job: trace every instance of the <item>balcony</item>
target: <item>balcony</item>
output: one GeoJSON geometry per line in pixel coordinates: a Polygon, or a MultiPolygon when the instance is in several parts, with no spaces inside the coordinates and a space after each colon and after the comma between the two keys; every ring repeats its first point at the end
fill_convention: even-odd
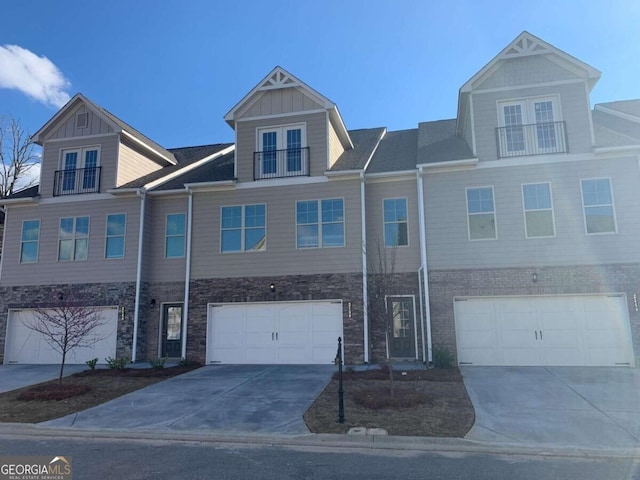
{"type": "Polygon", "coordinates": [[[274,150],[254,152],[254,180],[295,177],[300,176],[309,176],[309,146],[302,148],[294,148],[282,150],[274,150]]]}
{"type": "Polygon", "coordinates": [[[54,182],[54,187],[53,196],[74,195],[99,192],[100,188],[100,178],[101,166],[88,168],[59,170],[55,171],[54,182]]]}
{"type": "Polygon", "coordinates": [[[535,155],[568,153],[568,144],[566,134],[566,126],[564,121],[556,122],[539,123],[526,125],[514,125],[496,128],[496,136],[498,156],[500,158],[535,155]]]}

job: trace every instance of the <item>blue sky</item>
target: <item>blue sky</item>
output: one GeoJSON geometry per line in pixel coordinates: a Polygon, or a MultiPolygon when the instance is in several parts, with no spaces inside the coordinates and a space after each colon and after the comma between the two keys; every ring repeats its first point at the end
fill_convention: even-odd
{"type": "Polygon", "coordinates": [[[636,0],[587,1],[583,0],[538,0],[527,2],[466,0],[320,0],[312,1],[122,0],[97,1],[79,0],[23,0],[3,3],[0,19],[0,116],[15,116],[32,133],[45,123],[65,99],[79,91],[167,148],[233,141],[233,132],[222,117],[276,65],[280,65],[336,103],[349,129],[384,126],[391,130],[414,128],[421,121],[456,117],[458,88],[524,29],[604,72],[592,95],[592,103],[640,97],[640,3],[636,0]]]}

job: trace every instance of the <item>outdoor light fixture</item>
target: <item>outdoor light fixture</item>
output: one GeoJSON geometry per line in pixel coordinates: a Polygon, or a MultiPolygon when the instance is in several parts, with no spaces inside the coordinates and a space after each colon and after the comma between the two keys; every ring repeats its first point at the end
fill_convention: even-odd
{"type": "Polygon", "coordinates": [[[274,282],[273,284],[272,282],[269,286],[271,293],[275,293],[276,289],[274,282]]]}
{"type": "Polygon", "coordinates": [[[62,292],[58,292],[57,294],[57,298],[60,302],[61,301],[64,299],[64,296],[62,292]]]}
{"type": "Polygon", "coordinates": [[[537,282],[538,278],[537,273],[534,272],[532,276],[532,280],[535,284],[537,282]]]}
{"type": "Polygon", "coordinates": [[[150,302],[150,304],[152,307],[155,306],[156,302],[156,299],[154,298],[152,298],[150,302]]]}

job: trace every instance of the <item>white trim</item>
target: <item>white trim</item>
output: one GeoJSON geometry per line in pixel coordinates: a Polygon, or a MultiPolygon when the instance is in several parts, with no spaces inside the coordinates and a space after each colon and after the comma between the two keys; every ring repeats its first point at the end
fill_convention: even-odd
{"type": "Polygon", "coordinates": [[[587,99],[586,106],[586,114],[588,118],[591,140],[591,144],[592,148],[596,146],[595,130],[594,126],[593,117],[590,107],[590,100],[589,102],[590,96],[589,90],[586,80],[584,83],[586,99],[587,99]]]}
{"type": "Polygon", "coordinates": [[[185,184],[185,188],[190,190],[207,191],[222,191],[229,190],[233,189],[236,185],[236,180],[226,180],[224,181],[198,182],[185,184]]]}
{"type": "Polygon", "coordinates": [[[176,160],[166,156],[149,145],[145,143],[125,130],[122,130],[120,133],[135,143],[136,143],[154,154],[158,157],[166,160],[169,164],[174,165],[178,164],[176,160]]]}
{"type": "MultiPolygon", "coordinates": [[[[618,233],[617,220],[613,187],[611,177],[591,177],[587,178],[580,178],[580,187],[584,226],[585,235],[593,236],[610,235],[614,235],[618,233]],[[601,232],[589,233],[587,228],[586,207],[584,202],[583,181],[596,181],[598,180],[608,180],[611,198],[611,206],[613,214],[614,226],[614,232],[601,232]]],[[[600,205],[596,205],[596,207],[601,206],[610,206],[607,204],[600,205]]],[[[592,204],[588,207],[594,207],[592,204]]]]}
{"type": "MultiPolygon", "coordinates": [[[[186,214],[183,212],[173,212],[165,214],[165,227],[164,231],[163,254],[163,258],[166,260],[173,260],[178,259],[185,258],[186,252],[186,233],[187,223],[186,214]],[[183,251],[182,255],[178,256],[167,256],[167,240],[169,236],[167,232],[168,222],[168,216],[173,216],[178,215],[182,215],[184,218],[184,225],[185,231],[183,235],[183,251]]],[[[179,237],[179,235],[171,235],[172,238],[179,237]]]]}
{"type": "Polygon", "coordinates": [[[65,170],[65,158],[64,156],[66,152],[78,152],[78,160],[76,165],[76,169],[85,168],[86,155],[84,154],[88,151],[96,150],[98,153],[96,167],[101,166],[101,144],[91,145],[85,145],[77,146],[73,147],[59,148],[58,162],[58,166],[57,170],[65,170]]]}
{"type": "Polygon", "coordinates": [[[408,197],[404,196],[405,197],[386,197],[382,198],[382,216],[383,236],[383,240],[384,248],[403,248],[410,247],[409,220],[409,202],[408,197]],[[407,217],[405,221],[407,229],[407,245],[387,245],[386,232],[386,228],[387,223],[391,224],[392,223],[399,224],[404,222],[385,222],[385,202],[389,200],[404,200],[407,217]]]}
{"type": "Polygon", "coordinates": [[[236,184],[235,187],[239,189],[262,188],[267,187],[290,186],[308,184],[324,183],[329,181],[329,179],[323,176],[305,177],[302,176],[298,177],[294,177],[271,179],[264,179],[253,182],[244,182],[236,184]]]}
{"type": "Polygon", "coordinates": [[[433,162],[435,163],[417,164],[418,169],[423,170],[428,169],[432,171],[447,171],[458,170],[462,169],[466,167],[476,167],[479,162],[479,158],[469,158],[471,159],[466,159],[451,161],[433,162]]]}
{"type": "Polygon", "coordinates": [[[83,129],[88,128],[89,124],[89,113],[90,112],[87,111],[83,112],[76,112],[75,115],[75,129],[83,129]],[[84,121],[81,125],[80,119],[84,117],[84,121]]]}
{"type": "Polygon", "coordinates": [[[137,343],[139,320],[140,301],[142,274],[142,257],[144,237],[145,211],[146,192],[143,190],[138,190],[137,195],[141,198],[140,211],[139,226],[138,247],[136,265],[136,283],[135,294],[134,317],[133,335],[132,344],[132,362],[137,361],[137,343]]]}
{"type": "MultiPolygon", "coordinates": [[[[259,203],[233,204],[219,205],[219,216],[220,220],[219,231],[219,253],[224,255],[231,254],[250,253],[267,252],[267,203],[265,202],[261,202],[259,203]],[[247,226],[246,225],[246,207],[252,207],[260,205],[264,206],[265,222],[263,227],[265,232],[264,239],[265,246],[264,249],[255,249],[247,250],[245,241],[247,226]],[[223,208],[235,208],[240,206],[241,210],[241,223],[240,227],[226,228],[224,230],[222,224],[223,220],[223,208]],[[223,251],[223,232],[228,230],[240,230],[240,249],[238,250],[223,251]]],[[[251,229],[261,227],[248,227],[251,229]]]]}
{"type": "MultiPolygon", "coordinates": [[[[126,212],[121,212],[119,213],[107,213],[105,216],[105,232],[104,255],[104,259],[109,261],[112,260],[122,260],[125,258],[126,250],[126,235],[127,217],[128,217],[126,212]],[[110,216],[117,216],[120,215],[124,215],[124,232],[122,236],[123,238],[123,245],[122,256],[118,257],[107,257],[107,244],[110,237],[108,234],[108,226],[109,222],[108,220],[110,216]]],[[[118,236],[112,235],[112,238],[118,236]]]]}
{"type": "Polygon", "coordinates": [[[617,110],[602,106],[602,104],[596,104],[594,107],[595,110],[598,110],[611,115],[619,117],[626,120],[631,121],[635,123],[640,123],[640,117],[622,112],[617,110]]]}
{"type": "Polygon", "coordinates": [[[622,154],[629,152],[636,152],[636,156],[640,150],[640,144],[638,145],[621,146],[611,147],[598,147],[594,148],[594,153],[599,156],[609,154],[615,154],[618,156],[623,156],[622,154]]]}
{"type": "MultiPolygon", "coordinates": [[[[26,219],[22,220],[22,223],[20,239],[20,248],[18,254],[18,264],[25,265],[38,263],[39,259],[39,246],[41,233],[42,222],[41,217],[37,219],[26,219]],[[22,257],[23,245],[25,242],[23,239],[24,230],[24,226],[25,222],[33,222],[38,221],[38,238],[36,242],[36,256],[35,261],[31,262],[23,262],[22,257]]],[[[3,237],[3,248],[5,247],[3,237]]],[[[6,212],[5,214],[5,223],[6,221],[6,212]]],[[[4,230],[3,235],[4,237],[4,230]]]]}
{"type": "Polygon", "coordinates": [[[472,149],[472,154],[475,158],[477,155],[477,145],[476,141],[475,120],[474,115],[473,94],[469,92],[469,104],[470,126],[471,131],[472,149]]]}
{"type": "MultiPolygon", "coordinates": [[[[70,137],[47,139],[46,142],[47,144],[55,143],[72,141],[91,140],[98,138],[111,137],[119,137],[119,134],[115,132],[110,132],[112,133],[97,134],[81,136],[70,137]]],[[[73,148],[72,146],[68,148],[73,148]]]]}
{"type": "Polygon", "coordinates": [[[68,216],[61,216],[58,220],[58,239],[56,245],[56,262],[59,263],[65,264],[73,262],[85,262],[89,260],[89,253],[91,230],[91,215],[68,216]],[[60,260],[60,244],[61,240],[73,240],[73,249],[71,258],[67,260],[60,260]],[[68,238],[61,238],[60,234],[61,230],[61,223],[63,219],[73,219],[73,228],[72,237],[68,238]],[[86,258],[82,259],[76,259],[76,241],[80,239],[85,239],[86,237],[87,245],[86,258]],[[77,237],[77,220],[80,218],[87,218],[87,232],[86,236],[77,237]]]}
{"type": "Polygon", "coordinates": [[[347,221],[346,202],[344,197],[329,197],[325,198],[303,199],[295,201],[294,217],[295,233],[295,241],[296,251],[300,251],[324,249],[343,248],[347,247],[347,221]],[[323,230],[322,226],[325,224],[337,224],[341,222],[323,222],[322,217],[323,212],[322,207],[322,202],[329,200],[341,200],[342,202],[343,217],[342,221],[343,231],[343,245],[331,245],[325,246],[322,241],[323,237],[323,230]],[[298,227],[299,225],[297,220],[298,212],[298,204],[302,202],[309,203],[316,202],[318,209],[318,218],[316,223],[306,223],[301,225],[312,225],[317,224],[318,228],[318,246],[303,247],[299,247],[298,242],[298,227]]]}
{"type": "Polygon", "coordinates": [[[49,204],[82,202],[85,203],[90,201],[105,200],[114,198],[113,194],[105,193],[92,193],[94,194],[71,195],[66,195],[57,197],[45,198],[41,199],[38,203],[44,205],[49,204]]]}
{"type": "Polygon", "coordinates": [[[478,241],[489,241],[498,240],[497,212],[496,209],[495,194],[494,185],[485,185],[481,186],[467,187],[465,189],[465,202],[467,214],[468,234],[468,240],[473,242],[478,241]],[[495,236],[492,238],[478,238],[472,239],[471,236],[470,215],[475,215],[486,214],[488,213],[492,213],[494,218],[494,230],[495,236]],[[487,212],[469,213],[469,207],[468,190],[477,190],[486,189],[491,188],[493,207],[493,212],[487,212]]]}
{"type": "Polygon", "coordinates": [[[418,213],[419,223],[419,232],[420,238],[419,243],[420,250],[421,266],[423,273],[424,305],[427,336],[427,354],[428,366],[432,365],[433,358],[432,355],[432,336],[431,321],[430,298],[428,275],[428,261],[426,247],[426,227],[425,212],[424,185],[423,176],[424,172],[421,167],[417,174],[418,213]]]}
{"type": "MultiPolygon", "coordinates": [[[[327,109],[315,109],[311,110],[305,110],[294,112],[275,114],[265,115],[250,117],[243,118],[235,120],[236,123],[249,122],[251,121],[266,120],[284,118],[296,116],[301,116],[309,114],[327,113],[327,109]]],[[[267,128],[267,126],[264,127],[267,128]]]]}
{"type": "MultiPolygon", "coordinates": [[[[365,194],[366,192],[364,170],[360,174],[360,193],[361,197],[360,201],[361,215],[361,235],[362,267],[363,295],[363,326],[364,346],[364,363],[368,365],[369,359],[369,331],[368,302],[367,255],[366,218],[366,207],[365,194]]],[[[296,238],[297,236],[297,227],[296,229],[296,238]]]]}
{"type": "Polygon", "coordinates": [[[186,359],[187,335],[188,312],[189,306],[190,283],[191,269],[192,247],[193,210],[193,192],[189,189],[187,222],[186,229],[186,248],[185,283],[184,300],[182,308],[181,331],[181,358],[186,359]]]}
{"type": "Polygon", "coordinates": [[[547,181],[548,182],[540,181],[542,182],[521,183],[521,197],[522,203],[525,234],[526,239],[555,238],[556,236],[555,215],[552,189],[551,182],[547,181]],[[553,235],[537,236],[529,236],[527,225],[527,212],[550,211],[551,211],[552,226],[553,230],[553,235]],[[524,187],[531,185],[541,185],[544,184],[548,185],[551,205],[551,208],[537,209],[526,209],[524,187]]]}
{"type": "Polygon", "coordinates": [[[20,204],[28,204],[26,206],[30,206],[33,204],[37,204],[43,201],[35,197],[29,197],[10,199],[0,199],[0,205],[6,205],[4,206],[13,205],[20,206],[20,204]]]}
{"type": "Polygon", "coordinates": [[[526,90],[534,88],[545,87],[550,87],[564,85],[576,84],[586,82],[582,77],[578,79],[565,80],[549,81],[540,83],[528,84],[506,86],[502,87],[498,87],[483,89],[474,89],[473,92],[474,94],[479,93],[495,93],[509,91],[522,90],[526,90]]]}
{"type": "Polygon", "coordinates": [[[415,170],[395,171],[385,172],[369,173],[365,173],[367,179],[373,183],[379,183],[395,181],[404,180],[413,180],[415,176],[417,169],[415,170]]]}

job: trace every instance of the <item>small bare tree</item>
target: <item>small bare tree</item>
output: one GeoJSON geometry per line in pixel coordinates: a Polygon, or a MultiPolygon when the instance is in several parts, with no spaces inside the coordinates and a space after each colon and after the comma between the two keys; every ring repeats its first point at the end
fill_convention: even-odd
{"type": "Polygon", "coordinates": [[[31,320],[23,322],[26,327],[40,334],[55,351],[61,354],[61,360],[59,378],[59,385],[61,385],[67,354],[74,349],[90,347],[105,338],[97,330],[107,322],[103,316],[100,308],[92,306],[85,300],[76,300],[73,296],[63,297],[62,293],[57,293],[57,302],[50,306],[36,308],[31,320]]]}
{"type": "Polygon", "coordinates": [[[34,144],[30,136],[21,125],[19,121],[12,117],[7,119],[0,117],[0,198],[11,194],[18,190],[35,185],[38,181],[35,168],[39,161],[39,156],[34,153],[34,144]]]}

